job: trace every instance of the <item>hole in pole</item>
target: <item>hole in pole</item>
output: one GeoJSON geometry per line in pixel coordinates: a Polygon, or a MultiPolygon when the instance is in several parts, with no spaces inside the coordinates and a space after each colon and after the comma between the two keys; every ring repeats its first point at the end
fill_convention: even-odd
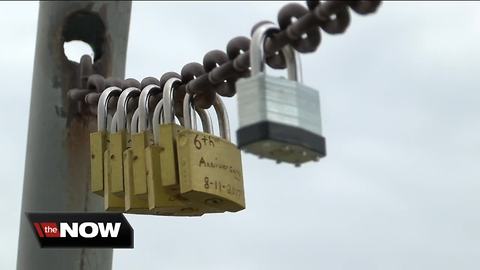
{"type": "Polygon", "coordinates": [[[82,53],[90,54],[95,62],[103,56],[106,45],[106,29],[102,20],[98,14],[89,11],[85,11],[78,11],[71,14],[66,18],[63,28],[62,35],[63,35],[64,49],[65,54],[69,60],[79,62],[81,55],[77,58],[74,54],[78,53],[82,53]],[[72,55],[67,55],[68,51],[66,46],[72,46],[72,55]],[[69,57],[75,57],[73,60],[69,57]],[[73,45],[66,45],[71,43],[73,45]],[[78,45],[83,43],[83,45],[78,45]]]}
{"type": "Polygon", "coordinates": [[[84,55],[88,55],[93,59],[95,59],[95,54],[92,47],[87,43],[83,41],[79,40],[73,40],[67,42],[63,43],[64,53],[68,60],[79,63],[82,56],[84,55]]]}

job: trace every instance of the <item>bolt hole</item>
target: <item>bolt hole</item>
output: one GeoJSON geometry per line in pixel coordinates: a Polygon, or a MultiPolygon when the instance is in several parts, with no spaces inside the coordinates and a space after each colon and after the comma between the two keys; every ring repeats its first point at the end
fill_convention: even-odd
{"type": "Polygon", "coordinates": [[[78,63],[80,63],[80,60],[83,55],[89,55],[92,59],[96,59],[95,58],[94,52],[91,46],[87,43],[83,41],[79,40],[73,40],[71,41],[65,42],[63,45],[65,56],[66,56],[68,60],[78,63]]]}

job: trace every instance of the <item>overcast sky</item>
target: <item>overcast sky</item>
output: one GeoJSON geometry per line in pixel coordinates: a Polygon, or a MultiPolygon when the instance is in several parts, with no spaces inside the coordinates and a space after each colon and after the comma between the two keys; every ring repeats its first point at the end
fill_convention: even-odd
{"type": "MultiPolygon", "coordinates": [[[[135,229],[135,249],[114,251],[113,269],[320,269],[337,270],[408,269],[463,270],[480,268],[480,56],[480,4],[476,2],[451,3],[445,2],[416,3],[412,2],[385,2],[376,14],[365,17],[353,15],[350,26],[344,35],[324,35],[320,48],[313,54],[303,55],[304,83],[320,90],[323,129],[327,142],[328,156],[320,161],[297,168],[243,154],[247,210],[233,214],[208,215],[200,218],[181,218],[126,216],[135,229]]],[[[239,35],[249,35],[251,26],[259,20],[274,20],[283,2],[212,3],[149,3],[133,3],[127,59],[126,76],[140,79],[147,76],[158,76],[167,71],[179,71],[184,64],[193,61],[201,62],[204,53],[212,49],[223,49],[230,38],[239,35]]],[[[15,269],[16,258],[35,41],[39,3],[2,3],[0,21],[0,69],[3,101],[0,110],[4,127],[0,133],[1,148],[0,241],[0,269],[15,269]]],[[[233,130],[237,128],[237,108],[235,98],[226,100],[233,130]]]]}

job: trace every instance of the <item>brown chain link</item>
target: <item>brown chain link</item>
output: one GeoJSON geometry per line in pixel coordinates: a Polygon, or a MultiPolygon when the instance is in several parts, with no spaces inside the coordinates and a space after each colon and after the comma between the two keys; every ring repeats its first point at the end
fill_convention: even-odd
{"type": "MultiPolygon", "coordinates": [[[[146,78],[140,83],[134,79],[118,80],[111,78],[104,79],[102,76],[94,74],[89,77],[85,85],[86,89],[72,89],[69,93],[70,98],[74,101],[84,100],[87,106],[91,106],[90,112],[95,114],[99,96],[106,87],[114,85],[124,89],[130,86],[143,87],[151,83],[157,84],[162,88],[167,79],[173,77],[181,78],[183,84],[174,91],[175,107],[181,108],[181,104],[186,93],[194,94],[195,102],[198,107],[209,108],[213,103],[216,92],[223,97],[232,97],[236,94],[235,83],[238,78],[249,76],[250,61],[249,56],[250,38],[239,36],[229,41],[226,48],[226,53],[220,50],[209,51],[203,58],[203,65],[198,63],[189,63],[182,68],[181,75],[173,72],[169,72],[163,75],[160,81],[152,77],[146,78]]],[[[337,1],[315,1],[306,1],[308,8],[296,3],[290,3],[281,8],[278,14],[279,31],[266,39],[265,44],[266,63],[272,68],[281,69],[285,68],[285,61],[279,52],[282,47],[289,44],[299,52],[304,53],[314,52],[321,43],[321,34],[320,29],[329,34],[339,34],[345,32],[350,22],[350,16],[349,9],[361,15],[374,13],[382,2],[378,0],[337,1]]],[[[251,34],[259,26],[267,22],[262,21],[253,26],[251,34]]],[[[175,110],[180,117],[182,110],[175,110]]]]}
{"type": "MultiPolygon", "coordinates": [[[[361,15],[369,14],[375,12],[382,1],[321,1],[316,1],[307,1],[308,10],[299,4],[291,3],[284,6],[280,11],[278,15],[278,21],[281,30],[265,40],[265,53],[267,57],[267,64],[274,68],[285,68],[285,62],[278,51],[285,45],[290,44],[299,52],[306,53],[315,51],[320,43],[321,37],[318,26],[324,31],[331,34],[339,34],[344,32],[348,26],[350,21],[349,8],[361,15]],[[292,22],[292,18],[296,18],[296,21],[292,22]]],[[[226,80],[233,78],[245,77],[250,65],[249,60],[249,52],[244,49],[244,53],[236,56],[230,61],[223,64],[189,82],[186,87],[187,92],[195,94],[201,94],[207,91],[211,90],[219,89],[218,86],[224,84],[226,80]]],[[[260,25],[266,22],[260,22],[253,27],[252,32],[260,25]]],[[[230,83],[230,89],[229,93],[236,92],[230,83]]],[[[207,108],[210,106],[205,106],[202,108],[207,108]]],[[[222,92],[216,92],[222,95],[222,92]]],[[[240,40],[237,36],[236,40],[240,40]]]]}

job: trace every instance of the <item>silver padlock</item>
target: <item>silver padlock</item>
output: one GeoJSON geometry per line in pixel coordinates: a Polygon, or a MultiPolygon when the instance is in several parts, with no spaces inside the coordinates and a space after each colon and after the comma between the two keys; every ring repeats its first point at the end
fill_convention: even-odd
{"type": "Polygon", "coordinates": [[[248,153],[282,162],[292,163],[297,166],[308,161],[316,161],[326,155],[325,140],[322,134],[321,126],[320,103],[318,91],[303,84],[301,76],[301,68],[299,56],[290,46],[285,46],[282,51],[287,63],[288,79],[267,75],[265,69],[264,43],[267,36],[278,29],[274,24],[268,23],[260,26],[254,32],[250,46],[251,77],[239,79],[236,83],[239,118],[239,128],[237,132],[238,147],[248,153]]]}

